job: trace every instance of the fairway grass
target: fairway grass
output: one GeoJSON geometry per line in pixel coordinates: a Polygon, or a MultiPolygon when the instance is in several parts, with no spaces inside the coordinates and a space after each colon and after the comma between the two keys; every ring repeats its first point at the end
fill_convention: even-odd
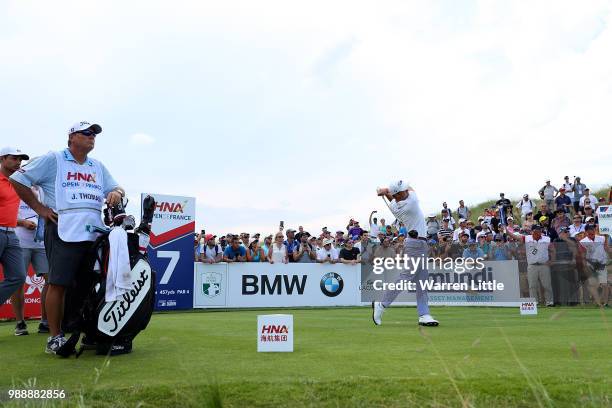
{"type": "MultiPolygon", "coordinates": [[[[37,389],[65,389],[70,400],[55,405],[116,407],[121,406],[292,406],[417,406],[422,407],[473,406],[478,407],[557,406],[607,407],[612,405],[612,342],[611,311],[592,308],[542,308],[537,316],[519,316],[518,308],[436,307],[431,312],[442,324],[436,328],[417,328],[415,308],[388,308],[381,327],[373,326],[369,308],[349,308],[247,311],[217,311],[155,314],[148,328],[135,339],[133,353],[108,359],[88,352],[79,358],[62,359],[43,353],[45,335],[13,336],[13,323],[0,323],[0,401],[6,401],[6,390],[30,384],[37,389]],[[256,353],[256,324],[257,314],[288,313],[294,315],[295,335],[295,353],[256,353]]],[[[31,322],[29,328],[34,332],[38,322],[31,322]]],[[[22,402],[14,406],[27,406],[22,402]]]]}

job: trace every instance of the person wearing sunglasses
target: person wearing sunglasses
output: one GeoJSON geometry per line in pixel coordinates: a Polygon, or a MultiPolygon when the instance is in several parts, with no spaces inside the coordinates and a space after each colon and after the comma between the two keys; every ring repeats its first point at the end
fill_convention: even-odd
{"type": "MultiPolygon", "coordinates": [[[[85,228],[88,225],[103,228],[102,209],[105,202],[112,206],[118,204],[125,195],[124,191],[101,162],[88,155],[94,149],[97,136],[102,132],[101,126],[80,120],[68,129],[68,147],[62,150],[49,153],[34,159],[19,171],[14,173],[10,179],[19,197],[45,221],[45,245],[49,262],[48,287],[46,299],[46,307],[50,336],[47,340],[45,352],[55,354],[66,342],[60,326],[65,313],[67,317],[76,315],[80,309],[79,302],[64,305],[64,299],[67,288],[79,287],[79,279],[84,276],[83,272],[89,268],[88,261],[89,250],[98,234],[85,228]],[[31,185],[38,185],[43,191],[43,203],[39,202],[31,189],[31,185]]],[[[71,298],[80,298],[78,291],[71,298]]]]}

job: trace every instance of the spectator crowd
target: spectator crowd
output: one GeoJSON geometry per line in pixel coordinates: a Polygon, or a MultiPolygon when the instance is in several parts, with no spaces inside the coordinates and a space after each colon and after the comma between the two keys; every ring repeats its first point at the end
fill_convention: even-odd
{"type": "MultiPolygon", "coordinates": [[[[481,214],[475,214],[460,199],[456,209],[451,209],[445,201],[439,213],[432,213],[427,216],[426,223],[430,257],[456,258],[482,258],[489,261],[518,260],[522,295],[541,299],[545,305],[586,303],[592,300],[607,306],[609,291],[606,266],[609,252],[608,238],[598,234],[599,221],[596,212],[598,206],[612,203],[612,187],[606,197],[595,197],[578,176],[571,183],[567,175],[558,189],[548,179],[538,192],[539,200],[533,200],[527,193],[515,204],[502,193],[494,204],[484,209],[481,214]]],[[[324,227],[317,234],[311,234],[302,227],[284,230],[282,222],[278,232],[269,235],[242,233],[238,234],[228,233],[219,237],[213,234],[197,233],[194,243],[195,260],[208,263],[224,262],[325,263],[366,264],[379,257],[394,257],[402,254],[404,241],[409,234],[402,222],[387,223],[385,219],[377,219],[375,210],[369,214],[368,227],[363,228],[357,220],[351,218],[344,229],[333,232],[324,227]]]]}

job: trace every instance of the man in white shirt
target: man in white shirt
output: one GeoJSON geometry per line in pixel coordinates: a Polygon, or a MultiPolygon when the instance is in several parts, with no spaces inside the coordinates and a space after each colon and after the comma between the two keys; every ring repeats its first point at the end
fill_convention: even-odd
{"type": "Polygon", "coordinates": [[[569,181],[569,176],[565,176],[564,179],[564,184],[563,182],[562,187],[567,193],[571,200],[573,197],[573,190],[574,184],[569,181]]]}
{"type": "Polygon", "coordinates": [[[546,306],[554,307],[550,267],[551,263],[551,259],[554,259],[554,248],[549,237],[542,234],[542,228],[537,224],[532,227],[532,234],[525,236],[518,234],[513,234],[514,238],[525,242],[525,247],[527,262],[527,268],[529,292],[530,297],[537,300],[541,286],[544,290],[544,302],[546,306]]]}
{"type": "Polygon", "coordinates": [[[459,220],[459,227],[454,230],[453,237],[453,241],[457,242],[461,233],[465,233],[470,234],[470,229],[466,227],[466,220],[462,218],[460,219],[459,220]]]}
{"type": "Polygon", "coordinates": [[[593,275],[589,277],[589,290],[595,300],[599,305],[604,307],[608,305],[609,292],[608,275],[606,267],[610,250],[605,236],[595,234],[596,227],[590,223],[585,226],[586,237],[579,241],[584,251],[586,260],[589,266],[593,271],[593,275]],[[601,298],[600,300],[596,289],[597,283],[601,289],[601,298]]]}
{"type": "Polygon", "coordinates": [[[338,262],[338,258],[339,254],[337,250],[333,246],[333,239],[330,238],[323,241],[323,247],[317,251],[317,263],[328,263],[333,264],[338,262]]]}
{"type": "MultiPolygon", "coordinates": [[[[377,188],[377,195],[387,198],[390,202],[388,207],[395,217],[405,225],[408,235],[405,240],[403,251],[404,255],[413,258],[422,258],[427,256],[429,249],[426,238],[426,226],[425,219],[415,192],[408,183],[402,180],[394,181],[388,188],[377,188]]],[[[422,286],[421,282],[429,281],[427,265],[423,266],[419,261],[420,266],[413,270],[401,272],[396,282],[405,281],[411,281],[415,283],[416,289],[418,324],[425,326],[438,326],[439,322],[430,315],[427,289],[422,286]]],[[[372,318],[375,325],[380,325],[382,321],[382,316],[384,309],[389,307],[401,291],[397,290],[388,290],[383,293],[382,301],[372,302],[372,318]]]]}
{"type": "Polygon", "coordinates": [[[206,263],[217,263],[222,261],[223,251],[220,245],[216,244],[215,239],[217,237],[211,234],[206,234],[203,239],[204,243],[201,247],[199,251],[200,261],[206,263]]]}
{"type": "Polygon", "coordinates": [[[558,194],[558,189],[554,186],[550,184],[550,180],[546,180],[546,184],[539,190],[540,197],[544,199],[546,204],[549,208],[553,208],[554,200],[558,194]]]}
{"type": "Polygon", "coordinates": [[[534,206],[533,202],[529,198],[528,194],[524,194],[522,199],[518,204],[517,202],[516,208],[521,210],[521,216],[523,220],[524,220],[527,213],[533,212],[535,206],[534,206]]]}

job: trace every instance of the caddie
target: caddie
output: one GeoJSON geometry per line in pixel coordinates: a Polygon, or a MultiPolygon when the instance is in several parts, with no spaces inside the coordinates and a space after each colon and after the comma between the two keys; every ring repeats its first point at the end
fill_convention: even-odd
{"type": "MultiPolygon", "coordinates": [[[[386,198],[390,201],[389,208],[395,217],[404,224],[408,232],[408,237],[405,238],[403,252],[405,256],[416,258],[423,258],[427,256],[429,249],[427,242],[425,217],[420,207],[416,193],[408,183],[401,179],[390,184],[388,188],[377,188],[377,194],[386,198]]],[[[424,326],[438,326],[439,322],[430,315],[427,288],[420,284],[428,280],[428,270],[420,264],[415,271],[408,271],[402,272],[396,282],[403,280],[415,282],[416,286],[418,324],[424,326]]],[[[399,290],[386,290],[381,301],[372,302],[372,318],[376,326],[381,324],[383,311],[390,306],[400,292],[399,290]]]]}
{"type": "Polygon", "coordinates": [[[64,296],[67,288],[74,288],[78,278],[84,274],[88,265],[88,251],[98,234],[87,231],[86,225],[103,227],[102,210],[105,200],[110,205],[116,205],[125,194],[102,163],[87,155],[94,149],[96,137],[103,131],[100,125],[82,121],[70,127],[68,131],[68,148],[36,158],[11,176],[10,180],[20,198],[45,220],[45,247],[49,263],[48,288],[46,299],[46,307],[50,336],[47,340],[45,352],[54,354],[67,341],[60,329],[64,313],[71,314],[72,310],[64,310],[64,296]],[[37,184],[43,191],[43,203],[38,202],[30,187],[37,184]]]}

